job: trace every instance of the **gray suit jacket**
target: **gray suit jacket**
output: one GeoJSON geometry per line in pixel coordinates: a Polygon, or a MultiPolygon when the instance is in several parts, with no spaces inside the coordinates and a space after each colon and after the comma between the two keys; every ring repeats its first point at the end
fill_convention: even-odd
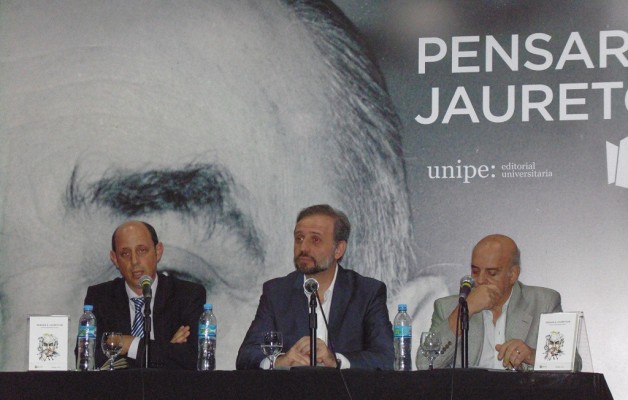
{"type": "MultiPolygon", "coordinates": [[[[536,347],[539,325],[540,314],[545,313],[562,312],[560,293],[550,289],[525,285],[520,282],[516,282],[513,289],[509,305],[507,310],[505,340],[520,339],[532,348],[536,347]]],[[[444,354],[437,357],[434,363],[435,368],[451,367],[454,357],[455,337],[448,324],[448,318],[451,313],[458,303],[458,294],[435,300],[430,331],[439,332],[445,350],[444,354]]],[[[478,366],[484,341],[484,327],[482,313],[477,313],[470,318],[469,325],[469,367],[478,366]]],[[[419,356],[419,364],[423,366],[427,365],[427,358],[419,356]]],[[[458,347],[457,366],[460,362],[460,341],[458,347]]]]}

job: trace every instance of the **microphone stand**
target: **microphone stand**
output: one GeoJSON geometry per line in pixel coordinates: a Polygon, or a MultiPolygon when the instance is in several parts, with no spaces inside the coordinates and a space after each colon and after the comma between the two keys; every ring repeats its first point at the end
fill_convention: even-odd
{"type": "Polygon", "coordinates": [[[465,298],[460,298],[459,305],[460,303],[460,315],[462,340],[461,351],[461,364],[462,368],[468,368],[468,344],[469,322],[469,315],[467,302],[465,298]]]}
{"type": "Polygon", "coordinates": [[[151,297],[145,297],[144,314],[144,359],[142,363],[140,363],[143,368],[148,368],[150,364],[149,359],[150,361],[149,353],[150,343],[151,325],[152,327],[151,318],[151,297]]]}
{"type": "MultiPolygon", "coordinates": [[[[318,291],[316,291],[316,296],[319,304],[321,308],[321,313],[323,317],[324,323],[328,333],[328,347],[332,354],[335,360],[338,362],[338,357],[337,357],[329,331],[329,326],[324,310],[322,306],[322,303],[318,294],[318,291]]],[[[340,364],[337,364],[337,369],[340,369],[340,364]]]]}
{"type": "Polygon", "coordinates": [[[316,366],[316,350],[317,328],[317,321],[316,308],[317,304],[316,291],[314,291],[310,296],[310,312],[309,316],[310,338],[310,366],[316,366]]]}

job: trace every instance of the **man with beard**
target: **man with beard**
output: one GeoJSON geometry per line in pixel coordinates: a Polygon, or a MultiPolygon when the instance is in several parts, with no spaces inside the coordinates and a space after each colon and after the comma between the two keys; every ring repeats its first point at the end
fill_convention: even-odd
{"type": "MultiPolygon", "coordinates": [[[[91,285],[118,277],[110,266],[107,242],[102,240],[124,221],[140,219],[160,227],[159,235],[166,248],[159,271],[204,285],[221,322],[217,369],[231,369],[260,295],[250,290],[281,274],[282,264],[293,256],[289,241],[281,239],[294,228],[294,215],[306,204],[333,203],[350,214],[355,227],[352,242],[344,257],[357,272],[385,281],[390,295],[410,304],[423,304],[428,313],[431,299],[449,293],[443,279],[421,267],[414,256],[411,217],[398,119],[381,75],[350,21],[329,1],[277,1],[191,0],[184,3],[141,0],[113,0],[108,2],[3,0],[0,7],[0,207],[0,370],[25,370],[23,320],[30,314],[80,314],[83,299],[76,295],[91,285]],[[33,275],[46,282],[35,296],[23,286],[33,275]],[[239,313],[220,319],[221,314],[238,309],[239,313]]],[[[70,332],[77,332],[77,318],[72,318],[70,332]]]]}
{"type": "Polygon", "coordinates": [[[279,331],[283,333],[283,348],[285,352],[276,359],[275,367],[306,366],[310,364],[310,347],[308,305],[309,296],[304,289],[305,279],[314,278],[319,282],[318,292],[321,303],[317,310],[316,364],[328,367],[343,368],[392,369],[394,359],[392,329],[386,304],[387,292],[385,284],[375,279],[364,277],[339,265],[346,250],[351,227],[346,215],[328,205],[315,205],[304,209],[299,213],[294,231],[294,261],[296,270],[284,277],[274,279],[264,283],[263,290],[255,317],[239,350],[236,363],[237,369],[266,368],[270,365],[259,346],[266,331],[279,331]],[[328,331],[321,314],[320,307],[328,318],[328,331]]]}

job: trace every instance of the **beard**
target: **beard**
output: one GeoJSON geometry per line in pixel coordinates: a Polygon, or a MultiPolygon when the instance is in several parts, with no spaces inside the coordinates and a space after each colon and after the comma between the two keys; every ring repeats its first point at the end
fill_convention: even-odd
{"type": "Polygon", "coordinates": [[[295,269],[306,275],[313,275],[325,271],[335,264],[335,260],[332,253],[329,257],[322,260],[318,260],[313,257],[303,253],[298,254],[300,255],[295,256],[294,261],[295,269]],[[304,256],[309,258],[313,261],[313,265],[309,265],[303,261],[299,262],[299,258],[304,256]]]}

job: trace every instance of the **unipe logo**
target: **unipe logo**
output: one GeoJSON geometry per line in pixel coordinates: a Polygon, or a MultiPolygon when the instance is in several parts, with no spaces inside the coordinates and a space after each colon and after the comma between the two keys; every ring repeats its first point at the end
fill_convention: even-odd
{"type": "Polygon", "coordinates": [[[620,141],[619,146],[618,146],[607,141],[606,146],[607,166],[608,184],[614,184],[619,187],[628,188],[628,136],[620,141]]]}

